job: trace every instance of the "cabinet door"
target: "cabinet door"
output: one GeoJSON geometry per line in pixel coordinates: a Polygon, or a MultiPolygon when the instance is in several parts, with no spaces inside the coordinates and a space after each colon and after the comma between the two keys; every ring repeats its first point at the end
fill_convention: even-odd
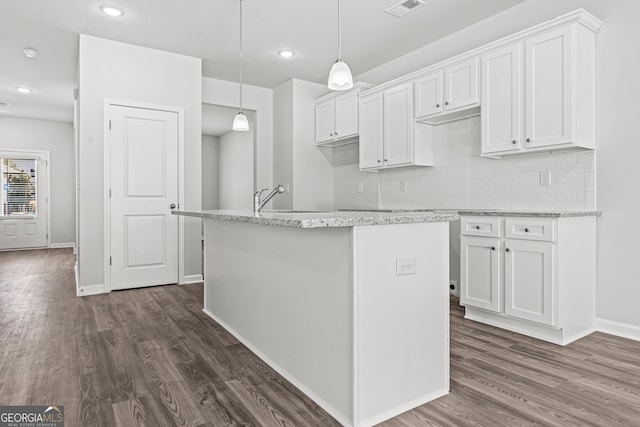
{"type": "Polygon", "coordinates": [[[418,118],[423,117],[442,112],[443,111],[442,92],[442,71],[437,72],[416,80],[414,84],[415,108],[415,117],[418,118]]]}
{"type": "Polygon", "coordinates": [[[482,93],[481,124],[482,154],[515,151],[520,150],[521,125],[521,93],[522,89],[521,80],[521,44],[517,44],[486,55],[482,57],[482,93]]]}
{"type": "Polygon", "coordinates": [[[358,132],[358,94],[356,91],[352,91],[344,95],[339,96],[335,98],[335,120],[334,137],[338,139],[356,135],[358,132]]]}
{"type": "Polygon", "coordinates": [[[383,97],[381,93],[376,94],[360,98],[359,117],[360,126],[359,147],[359,161],[360,169],[382,168],[383,124],[383,97]]]}
{"type": "Polygon", "coordinates": [[[501,280],[500,276],[501,268],[500,239],[461,236],[461,285],[460,304],[467,306],[471,306],[495,312],[501,312],[501,280]]]}
{"type": "Polygon", "coordinates": [[[526,128],[525,135],[527,147],[538,147],[569,143],[573,141],[572,116],[572,72],[571,27],[566,27],[529,39],[526,43],[526,68],[525,72],[526,86],[526,128]]]}
{"type": "Polygon", "coordinates": [[[447,111],[459,109],[479,104],[478,85],[478,59],[475,58],[471,60],[446,69],[445,72],[445,97],[444,110],[447,111]]]}
{"type": "Polygon", "coordinates": [[[384,166],[392,166],[413,163],[413,132],[412,95],[412,83],[407,83],[388,90],[384,92],[384,157],[383,162],[384,166]]]}
{"type": "Polygon", "coordinates": [[[315,123],[316,127],[315,132],[315,139],[316,143],[320,143],[328,141],[334,140],[334,99],[333,98],[317,103],[315,107],[315,123]]]}
{"type": "Polygon", "coordinates": [[[505,315],[553,326],[555,322],[554,297],[555,287],[555,244],[548,242],[539,242],[511,239],[507,239],[505,245],[505,315]]]}

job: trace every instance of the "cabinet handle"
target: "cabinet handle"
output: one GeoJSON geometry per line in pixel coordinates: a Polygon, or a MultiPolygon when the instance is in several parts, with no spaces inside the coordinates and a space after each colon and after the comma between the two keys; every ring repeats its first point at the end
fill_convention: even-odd
{"type": "Polygon", "coordinates": [[[439,108],[440,106],[439,102],[437,105],[436,103],[436,108],[439,108]]]}
{"type": "Polygon", "coordinates": [[[525,232],[529,232],[529,228],[525,228],[524,230],[525,232]]]}
{"type": "Polygon", "coordinates": [[[515,140],[512,140],[512,144],[515,144],[513,145],[517,144],[517,140],[513,139],[515,140]]]}
{"type": "Polygon", "coordinates": [[[478,230],[480,230],[481,227],[478,225],[477,225],[474,227],[478,230]]]}
{"type": "Polygon", "coordinates": [[[388,159],[384,159],[384,162],[388,162],[388,159]]]}
{"type": "Polygon", "coordinates": [[[526,142],[531,142],[531,140],[532,139],[528,138],[527,137],[526,142]]]}
{"type": "Polygon", "coordinates": [[[335,135],[332,133],[330,133],[330,137],[333,137],[335,135]]]}
{"type": "Polygon", "coordinates": [[[381,163],[381,160],[377,160],[378,163],[381,163]]]}
{"type": "Polygon", "coordinates": [[[507,251],[505,252],[510,252],[510,249],[508,248],[504,249],[507,251]]]}
{"type": "Polygon", "coordinates": [[[445,105],[449,105],[449,102],[447,101],[445,101],[445,105]]]}
{"type": "Polygon", "coordinates": [[[496,249],[495,246],[492,246],[490,249],[493,251],[497,250],[496,249]]]}

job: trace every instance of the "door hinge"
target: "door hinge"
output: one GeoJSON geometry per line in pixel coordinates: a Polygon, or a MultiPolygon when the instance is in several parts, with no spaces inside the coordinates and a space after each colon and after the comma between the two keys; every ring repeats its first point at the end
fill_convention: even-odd
{"type": "Polygon", "coordinates": [[[110,255],[109,260],[109,264],[111,267],[112,263],[112,258],[110,255]]]}

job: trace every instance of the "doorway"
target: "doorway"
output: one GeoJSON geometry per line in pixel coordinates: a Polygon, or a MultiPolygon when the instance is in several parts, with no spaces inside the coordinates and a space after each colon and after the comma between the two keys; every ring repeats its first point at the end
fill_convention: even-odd
{"type": "Polygon", "coordinates": [[[112,290],[178,283],[180,234],[178,217],[171,214],[171,210],[177,208],[179,204],[180,112],[128,105],[108,104],[109,131],[105,141],[105,157],[108,161],[105,180],[108,190],[106,231],[107,253],[109,257],[106,276],[112,290]]]}
{"type": "Polygon", "coordinates": [[[1,197],[2,205],[0,209],[0,250],[7,250],[49,247],[49,151],[17,151],[0,149],[1,197]]]}

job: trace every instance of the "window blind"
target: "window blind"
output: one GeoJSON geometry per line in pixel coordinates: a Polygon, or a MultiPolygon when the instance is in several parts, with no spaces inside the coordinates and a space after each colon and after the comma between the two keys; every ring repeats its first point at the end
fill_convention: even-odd
{"type": "Polygon", "coordinates": [[[37,215],[37,159],[21,159],[0,158],[2,175],[2,216],[8,216],[37,215]]]}

